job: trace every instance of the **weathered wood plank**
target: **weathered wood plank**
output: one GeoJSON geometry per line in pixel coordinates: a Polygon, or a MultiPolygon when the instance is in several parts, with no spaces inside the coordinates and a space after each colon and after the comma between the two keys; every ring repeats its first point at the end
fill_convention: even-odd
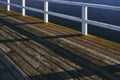
{"type": "Polygon", "coordinates": [[[70,79],[90,80],[99,80],[103,79],[108,80],[106,79],[118,80],[119,77],[116,77],[115,74],[117,74],[117,70],[120,70],[120,65],[119,67],[120,61],[119,53],[120,49],[120,45],[114,42],[113,42],[103,39],[89,35],[85,37],[81,36],[80,32],[51,23],[46,24],[42,23],[42,21],[28,16],[24,17],[19,16],[18,13],[14,12],[8,12],[4,11],[0,13],[2,19],[10,23],[11,24],[15,25],[14,28],[21,27],[18,29],[22,30],[26,30],[21,32],[23,32],[27,31],[31,36],[31,32],[34,35],[39,37],[40,38],[32,39],[32,38],[25,35],[23,35],[27,33],[21,34],[20,35],[21,31],[17,32],[8,27],[4,27],[2,23],[0,29],[0,35],[2,40],[6,40],[9,42],[2,42],[0,46],[2,50],[6,51],[6,54],[10,56],[16,64],[18,64],[21,69],[23,69],[24,72],[30,76],[33,76],[32,79],[37,75],[37,79],[47,79],[49,78],[48,72],[52,76],[50,79],[56,78],[57,79],[67,79],[72,78],[70,79]],[[44,42],[44,44],[38,44],[38,41],[40,42],[44,42]],[[71,55],[76,55],[79,56],[74,58],[74,57],[71,55]],[[57,76],[56,76],[52,74],[51,73],[56,73],[57,76]],[[85,74],[90,74],[85,77],[82,75],[87,75],[85,74]],[[44,41],[38,40],[36,39],[41,39],[46,41],[44,41]],[[21,63],[17,63],[20,59],[21,63]],[[81,70],[85,70],[82,74],[81,70]],[[27,69],[28,66],[31,70],[27,69]],[[44,75],[45,73],[48,77],[44,75]],[[72,59],[74,60],[72,62],[71,58],[72,59]],[[88,65],[90,66],[88,68],[87,64],[88,65]],[[43,75],[43,76],[44,77],[40,76],[41,75],[43,75]],[[49,44],[48,45],[48,46],[45,45],[49,44]],[[21,64],[23,63],[24,65],[21,64]]]}
{"type": "MultiPolygon", "coordinates": [[[[34,65],[33,62],[32,65],[34,65]]],[[[23,56],[25,56],[24,54],[23,56]]],[[[23,52],[22,51],[22,53],[23,53],[23,52]]],[[[28,58],[27,57],[27,59],[28,59],[28,58]]],[[[30,60],[30,59],[29,58],[29,60],[30,60]]],[[[43,68],[43,70],[44,70],[44,69],[43,68]]]]}
{"type": "Polygon", "coordinates": [[[15,80],[17,79],[12,75],[11,74],[7,68],[4,64],[5,59],[3,62],[3,56],[1,55],[2,53],[2,51],[0,51],[0,79],[5,80],[12,80],[10,79],[15,80]]]}
{"type": "MultiPolygon", "coordinates": [[[[11,52],[10,51],[7,55],[18,65],[19,65],[20,69],[21,67],[23,71],[31,77],[33,77],[35,78],[32,79],[35,80],[40,80],[38,79],[47,80],[41,76],[39,77],[35,77],[34,76],[41,74],[33,68],[32,67],[32,66],[25,61],[24,60],[24,59],[17,54],[16,53],[16,50],[12,48],[15,46],[10,44],[12,43],[7,42],[9,43],[6,43],[6,45],[12,49],[14,50],[11,52]],[[14,53],[13,51],[14,51],[15,51],[14,53]]],[[[3,34],[1,37],[4,36],[5,37],[3,34]]],[[[5,39],[7,39],[6,37],[5,39]]],[[[19,48],[18,47],[18,49],[19,49],[19,48]]]]}
{"type": "MultiPolygon", "coordinates": [[[[12,50],[9,48],[1,42],[0,44],[0,48],[6,53],[10,52],[12,50]]],[[[1,39],[1,41],[2,41],[2,40],[1,39]]]]}
{"type": "MultiPolygon", "coordinates": [[[[22,45],[21,45],[21,43],[18,44],[17,46],[19,46],[19,48],[21,48],[22,50],[24,50],[24,51],[27,50],[27,53],[31,53],[32,52],[32,54],[30,54],[31,56],[36,56],[33,53],[36,53],[32,51],[26,47],[22,45]]],[[[33,63],[30,64],[34,66],[38,64],[39,64],[38,62],[37,64],[34,64],[35,63],[35,61],[33,62],[33,60],[31,59],[33,57],[29,58],[27,55],[25,59],[31,62],[33,62],[33,63]],[[31,61],[32,60],[32,61],[31,61]]],[[[47,71],[47,69],[41,69],[47,71]]],[[[25,54],[22,56],[25,57],[25,54]]],[[[47,64],[46,66],[48,66],[47,64]]],[[[49,64],[50,64],[50,61],[49,64]]],[[[38,67],[40,66],[40,65],[38,67]]],[[[50,68],[50,66],[49,67],[50,68]]],[[[23,53],[23,52],[22,52],[23,53]]],[[[45,62],[44,62],[45,63],[45,62]]],[[[40,71],[41,71],[41,70],[40,71]]]]}
{"type": "MultiPolygon", "coordinates": [[[[29,51],[29,50],[28,49],[28,51],[29,51]]],[[[50,62],[49,61],[49,63],[50,63],[50,62]]]]}
{"type": "Polygon", "coordinates": [[[17,65],[12,62],[13,61],[9,59],[11,58],[9,58],[5,55],[6,54],[2,52],[4,51],[0,50],[0,60],[7,68],[14,77],[18,80],[30,80],[28,76],[23,72],[22,71],[21,69],[17,67],[17,65]]]}
{"type": "Polygon", "coordinates": [[[57,30],[57,29],[56,28],[56,30],[57,30]]]}
{"type": "MultiPolygon", "coordinates": [[[[45,32],[45,31],[44,30],[44,32],[45,32]]],[[[50,34],[50,33],[49,32],[49,34],[50,34]]],[[[68,40],[67,41],[68,43],[68,40]]]]}

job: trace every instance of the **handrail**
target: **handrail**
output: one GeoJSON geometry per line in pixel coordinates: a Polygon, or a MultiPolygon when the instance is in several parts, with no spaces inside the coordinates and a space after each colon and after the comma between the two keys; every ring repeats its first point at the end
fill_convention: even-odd
{"type": "Polygon", "coordinates": [[[25,1],[27,0],[22,0],[22,5],[21,5],[10,3],[10,0],[7,0],[7,2],[1,1],[0,2],[1,3],[7,5],[7,10],[10,11],[10,6],[12,6],[17,7],[22,9],[22,15],[25,16],[25,13],[26,9],[29,10],[42,13],[44,14],[44,22],[47,23],[48,23],[48,18],[49,20],[48,14],[51,15],[64,18],[67,19],[74,20],[72,21],[82,22],[82,33],[83,35],[87,35],[88,31],[88,24],[89,24],[105,28],[110,29],[117,31],[120,31],[120,26],[113,25],[101,22],[90,20],[88,20],[88,8],[90,7],[95,8],[106,9],[111,10],[120,11],[120,6],[111,6],[107,5],[95,4],[90,3],[76,2],[72,1],[56,0],[35,0],[38,1],[43,1],[44,3],[44,10],[40,9],[38,9],[26,6],[25,3],[26,5],[25,1]],[[53,3],[62,4],[68,5],[81,6],[82,8],[82,18],[72,16],[64,14],[54,12],[50,11],[48,11],[49,6],[48,8],[48,6],[49,2],[53,3]]]}

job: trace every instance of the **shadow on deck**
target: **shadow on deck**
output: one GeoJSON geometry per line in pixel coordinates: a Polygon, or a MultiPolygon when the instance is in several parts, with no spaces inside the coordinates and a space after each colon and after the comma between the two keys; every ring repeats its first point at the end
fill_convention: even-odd
{"type": "MultiPolygon", "coordinates": [[[[24,24],[11,24],[11,23],[6,21],[2,19],[0,19],[0,23],[1,23],[11,29],[18,33],[23,35],[27,37],[27,40],[26,38],[24,39],[8,40],[0,40],[0,43],[10,42],[14,42],[18,41],[18,42],[30,40],[33,40],[39,44],[43,45],[44,46],[50,50],[54,52],[60,56],[78,65],[88,69],[91,71],[89,72],[87,71],[83,69],[84,70],[74,70],[59,72],[53,73],[49,73],[40,75],[36,75],[30,76],[29,77],[34,80],[34,79],[38,80],[36,79],[41,79],[45,80],[42,78],[44,77],[48,80],[55,80],[59,78],[59,80],[78,79],[77,78],[89,76],[95,75],[99,76],[102,80],[119,80],[120,78],[119,76],[118,78],[118,76],[113,73],[115,73],[120,71],[120,69],[119,69],[115,67],[120,67],[120,65],[118,64],[110,66],[109,65],[104,67],[101,67],[81,57],[61,47],[46,40],[47,39],[59,38],[76,37],[82,36],[81,34],[71,35],[65,35],[55,36],[43,37],[39,37],[27,31],[22,29],[22,28],[15,26],[18,25],[24,25],[25,23],[24,24]],[[60,79],[58,75],[65,75],[67,71],[69,73],[75,76],[69,77],[65,77],[67,78],[60,79]],[[108,72],[112,69],[113,72],[108,72]],[[92,72],[94,73],[91,73],[92,72]]],[[[35,23],[27,23],[25,24],[37,24],[35,23]]],[[[9,64],[11,64],[12,65],[10,61],[9,64]]]]}
{"type": "MultiPolygon", "coordinates": [[[[87,61],[84,59],[83,59],[79,56],[74,55],[73,57],[73,54],[60,54],[60,56],[61,56],[68,59],[69,60],[80,66],[83,66],[88,68],[89,67],[89,68],[92,67],[94,68],[94,71],[93,69],[90,70],[94,73],[92,73],[87,70],[81,69],[83,70],[72,70],[60,72],[53,73],[49,73],[40,75],[36,75],[28,76],[23,72],[21,72],[19,67],[17,66],[16,68],[16,64],[13,64],[13,63],[1,49],[0,51],[0,64],[1,62],[0,66],[3,64],[7,69],[0,67],[0,74],[2,73],[2,75],[5,75],[6,73],[11,75],[15,77],[14,78],[18,80],[18,79],[21,80],[54,80],[58,79],[56,80],[62,80],[60,79],[64,80],[79,79],[85,77],[93,76],[95,75],[99,76],[102,80],[118,80],[120,79],[114,76],[116,75],[111,75],[108,73],[107,79],[105,75],[103,77],[104,71],[106,74],[106,71],[102,70],[103,69],[107,69],[108,71],[112,69],[113,73],[112,71],[113,74],[119,72],[120,72],[120,69],[115,68],[118,67],[120,67],[120,64],[113,65],[107,66],[104,67],[98,67],[98,66],[95,68],[94,67],[97,65],[92,64],[91,62],[87,61]],[[73,76],[63,77],[65,78],[60,78],[59,74],[60,75],[66,75],[66,72],[72,75],[73,76]],[[99,71],[96,70],[100,70],[100,68],[101,68],[101,74],[99,71]],[[77,60],[75,59],[76,57],[77,59],[77,60]],[[63,56],[66,55],[68,56],[63,56]],[[82,61],[83,63],[80,62],[82,61]],[[88,64],[89,66],[87,66],[88,64]]],[[[9,79],[7,80],[12,80],[10,79],[15,80],[12,78],[9,78],[10,77],[8,76],[7,76],[9,79]]],[[[4,80],[4,76],[0,78],[0,79],[4,80]]]]}
{"type": "MultiPolygon", "coordinates": [[[[119,43],[120,43],[120,37],[119,36],[120,32],[109,29],[102,28],[100,27],[88,25],[90,26],[89,31],[90,34],[100,37],[105,39],[119,43]],[[115,34],[115,36],[112,35],[115,34]],[[97,30],[99,31],[96,31],[97,30]],[[104,33],[105,33],[105,34],[104,35],[104,33]]],[[[22,23],[14,24],[15,25],[21,25],[34,24],[39,24],[43,23],[44,25],[44,22],[30,22],[26,23],[22,23]]],[[[0,16],[1,17],[17,17],[22,16],[20,14],[16,14],[15,12],[15,14],[11,14],[11,11],[10,14],[6,14],[5,16],[0,16]]],[[[0,10],[2,13],[6,13],[6,10],[2,9],[4,10],[0,10]]],[[[77,28],[75,28],[78,30],[81,30],[77,28]]],[[[72,26],[71,28],[73,29],[72,26]]]]}

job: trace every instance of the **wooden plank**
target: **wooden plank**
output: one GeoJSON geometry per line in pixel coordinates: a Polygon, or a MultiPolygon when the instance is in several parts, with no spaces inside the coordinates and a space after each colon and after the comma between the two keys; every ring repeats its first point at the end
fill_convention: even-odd
{"type": "Polygon", "coordinates": [[[1,56],[0,60],[7,68],[10,72],[10,74],[11,72],[13,76],[18,80],[30,80],[30,79],[27,75],[26,76],[24,72],[22,72],[22,70],[18,67],[17,67],[16,63],[15,65],[11,59],[10,61],[10,57],[9,59],[5,54],[5,52],[4,54],[2,50],[0,50],[0,58],[1,56]]]}
{"type": "MultiPolygon", "coordinates": [[[[112,47],[113,46],[114,47],[115,46],[115,48],[118,47],[120,48],[120,46],[117,44],[107,40],[102,39],[102,42],[105,42],[105,44],[107,45],[107,42],[109,47],[112,47]],[[109,46],[109,44],[112,44],[112,46],[109,46]],[[114,45],[114,46],[113,45],[114,45]]],[[[48,24],[43,24],[48,26],[49,25],[49,27],[56,27],[56,26],[59,27],[59,25],[53,24],[52,23],[48,23],[48,24]],[[52,24],[52,26],[50,26],[52,24]]],[[[69,31],[69,32],[73,32],[68,30],[68,29],[64,28],[64,30],[69,31]]],[[[96,39],[93,39],[93,40],[96,40],[97,39],[97,40],[99,40],[97,39],[98,37],[96,39]]],[[[26,21],[30,21],[26,19],[26,21]]],[[[31,19],[32,21],[35,21],[31,19]]],[[[94,37],[90,35],[89,36],[94,37]]],[[[62,27],[60,27],[61,29],[62,27]]],[[[22,19],[25,20],[25,19],[22,19]]],[[[76,31],[76,32],[78,32],[76,31]]],[[[42,25],[42,24],[41,24],[42,25]]],[[[53,28],[54,29],[54,28],[53,28]]],[[[57,30],[58,30],[58,29],[57,30]]],[[[63,31],[63,30],[62,31],[63,31]]],[[[75,31],[74,31],[75,32],[75,31]]],[[[86,38],[86,37],[85,37],[86,38]]],[[[95,37],[94,38],[95,38],[95,37]]],[[[91,39],[91,38],[90,38],[91,39]]],[[[100,39],[100,38],[99,39],[100,39]]]]}
{"type": "Polygon", "coordinates": [[[18,55],[14,52],[11,53],[10,52],[8,56],[12,59],[13,59],[16,64],[19,65],[20,68],[33,80],[41,80],[39,79],[44,80],[46,80],[44,77],[40,76],[39,77],[40,73],[37,71],[26,62],[24,61],[25,60],[20,57],[18,56],[20,55],[18,55]],[[11,56],[11,54],[12,54],[12,55],[11,56]],[[37,76],[37,75],[38,75],[38,76],[37,76]]]}
{"type": "MultiPolygon", "coordinates": [[[[17,46],[19,46],[19,48],[21,48],[22,50],[24,50],[24,51],[27,50],[28,52],[27,53],[31,53],[32,52],[32,54],[30,54],[31,56],[35,56],[33,55],[34,52],[29,49],[23,46],[23,45],[20,45],[20,43],[17,46]],[[24,49],[26,49],[24,50],[24,49]],[[23,49],[22,48],[23,48],[23,49]]],[[[31,59],[32,57],[30,58],[30,57],[27,57],[27,56],[25,57],[25,54],[23,56],[25,59],[31,62],[31,65],[33,65],[35,67],[35,65],[39,64],[39,63],[34,64],[35,63],[35,61],[33,62],[33,60],[31,59]],[[32,61],[31,60],[32,60],[32,61]]],[[[46,68],[45,71],[49,71],[46,68]]],[[[40,65],[37,67],[36,68],[38,68],[40,65]]],[[[22,53],[24,53],[23,51],[22,53]]],[[[44,70],[43,68],[42,70],[44,70]]],[[[20,53],[19,53],[20,54],[20,53]]],[[[41,70],[40,70],[41,71],[41,70]]],[[[50,73],[51,73],[51,72],[50,73]]]]}
{"type": "MultiPolygon", "coordinates": [[[[48,24],[37,24],[17,25],[23,29],[40,37],[42,37],[46,39],[48,41],[73,53],[76,55],[78,55],[83,58],[88,60],[100,66],[113,65],[119,64],[119,57],[116,55],[119,55],[119,51],[120,47],[118,44],[102,39],[96,38],[98,37],[89,36],[85,37],[81,37],[77,38],[78,37],[70,38],[65,38],[47,39],[47,35],[48,37],[51,36],[64,35],[70,34],[70,32],[71,31],[72,33],[72,30],[71,30],[69,31],[67,28],[62,28],[58,26],[55,25],[51,23],[51,25],[48,24]],[[59,31],[57,27],[61,28],[59,31]],[[54,28],[52,26],[51,28],[49,27],[54,25],[54,28]],[[102,43],[99,43],[99,41],[102,41],[102,43]],[[39,25],[39,29],[38,27],[39,25]],[[104,44],[105,42],[105,46],[104,44]],[[110,44],[110,48],[109,46],[110,44]],[[106,50],[107,48],[107,52],[106,50]],[[95,41],[96,40],[98,41],[95,41]],[[114,53],[116,54],[113,54],[114,53]]],[[[36,45],[32,42],[26,41],[27,42],[15,43],[15,46],[17,46],[16,51],[17,49],[17,48],[21,48],[21,50],[24,50],[24,53],[36,52],[40,53],[38,46],[36,50],[34,47],[30,47],[32,45],[36,45]],[[25,51],[24,49],[25,47],[29,47],[27,50],[29,51],[25,51]],[[29,46],[28,43],[30,43],[31,44],[29,46]],[[33,49],[34,49],[34,51],[30,50],[33,49]]],[[[20,18],[15,17],[12,20],[9,16],[9,18],[2,18],[5,19],[11,20],[12,23],[16,22],[17,23],[25,22],[29,22],[31,21],[27,20],[28,18],[27,16],[26,19],[23,19],[23,17],[18,17],[20,18]],[[18,19],[20,20],[15,20],[18,19]]],[[[59,63],[60,61],[54,57],[49,57],[50,55],[41,54],[46,56],[51,60],[50,58],[53,58],[53,60],[57,60],[59,63]]],[[[69,66],[61,62],[66,67],[62,67],[65,68],[74,69],[73,67],[69,67],[69,66]]],[[[12,39],[16,39],[15,35],[11,34],[14,36],[8,38],[12,39]]],[[[2,33],[3,36],[4,34],[4,37],[7,37],[6,34],[2,33]]],[[[74,34],[78,33],[77,31],[73,31],[74,34]]],[[[119,66],[115,67],[112,69],[117,68],[119,69],[119,66]]],[[[112,70],[107,69],[109,70],[112,74],[112,70]]],[[[48,61],[47,66],[50,62],[48,61]]],[[[53,53],[51,54],[55,54],[57,53],[53,53]]],[[[53,55],[51,56],[55,56],[57,55],[53,55]]],[[[31,22],[34,21],[33,19],[31,22]]],[[[41,47],[40,50],[42,50],[41,47]]],[[[21,52],[20,50],[19,54],[21,52]]],[[[34,18],[29,18],[32,19],[34,18]]],[[[43,51],[45,52],[44,49],[43,51]]],[[[67,51],[62,51],[65,52],[67,51]]],[[[8,33],[10,33],[9,31],[8,33]]],[[[59,51],[58,49],[57,51],[59,51]]],[[[36,62],[35,60],[34,62],[36,62]]],[[[105,70],[107,70],[106,68],[105,70]]]]}
{"type": "Polygon", "coordinates": [[[0,43],[0,48],[6,53],[10,52],[11,50],[11,49],[7,47],[7,46],[2,43],[0,43]]]}
{"type": "Polygon", "coordinates": [[[53,30],[53,32],[54,32],[54,31],[53,30]]]}
{"type": "MultiPolygon", "coordinates": [[[[53,32],[54,32],[54,31],[53,30],[53,32]]],[[[107,60],[107,62],[108,62],[108,61],[107,60]]]]}
{"type": "MultiPolygon", "coordinates": [[[[35,34],[33,31],[32,32],[35,34]]],[[[50,32],[49,34],[51,34],[50,32]]],[[[45,31],[44,30],[44,32],[45,32],[45,31]]],[[[48,32],[47,31],[47,33],[48,33],[48,32]]]]}
{"type": "Polygon", "coordinates": [[[0,79],[5,80],[12,80],[10,79],[15,80],[16,80],[14,76],[12,75],[11,74],[4,64],[3,63],[5,62],[2,61],[3,57],[2,55],[1,57],[1,53],[2,53],[0,50],[0,79]]]}
{"type": "MultiPolygon", "coordinates": [[[[40,73],[30,66],[30,64],[27,63],[26,61],[24,61],[24,59],[22,57],[19,57],[19,55],[16,54],[16,50],[12,49],[13,47],[15,47],[8,42],[8,43],[5,44],[10,47],[11,49],[15,51],[15,52],[10,52],[7,54],[16,64],[19,65],[20,68],[22,69],[25,73],[28,74],[30,77],[33,78],[33,80],[39,80],[39,79],[46,80],[45,78],[43,78],[41,75],[40,77],[36,77],[37,75],[39,75],[40,73]],[[35,75],[36,75],[36,76],[35,75]],[[35,77],[34,76],[35,76],[35,77]]],[[[5,39],[7,39],[6,37],[5,39]]],[[[18,49],[20,49],[18,48],[18,49]]],[[[4,36],[4,35],[3,35],[4,36]]],[[[1,37],[2,37],[2,36],[1,37]]]]}

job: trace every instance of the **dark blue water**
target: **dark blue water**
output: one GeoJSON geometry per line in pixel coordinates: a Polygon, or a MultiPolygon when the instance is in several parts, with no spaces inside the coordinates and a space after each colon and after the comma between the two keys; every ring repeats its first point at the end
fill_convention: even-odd
{"type": "MultiPolygon", "coordinates": [[[[89,19],[98,21],[112,24],[120,26],[120,11],[116,11],[106,10],[99,9],[89,8],[89,17],[88,17],[89,19]]],[[[89,25],[89,34],[91,34],[107,39],[118,42],[120,42],[120,32],[118,32],[102,28],[95,26],[89,25]]],[[[49,10],[52,11],[61,13],[70,15],[78,17],[81,17],[81,7],[77,6],[64,5],[60,4],[56,4],[50,3],[49,6],[49,10]]],[[[49,21],[54,23],[69,27],[73,29],[80,30],[81,32],[81,23],[65,19],[52,16],[49,16],[49,21]]],[[[120,0],[68,0],[71,1],[85,2],[90,3],[103,4],[107,5],[120,6],[120,0]]],[[[31,0],[26,0],[27,2],[26,1],[27,5],[26,3],[27,6],[36,8],[43,9],[43,3],[39,1],[31,0]]],[[[43,19],[43,14],[35,12],[29,11],[27,9],[27,15],[33,16],[39,18],[43,19]]],[[[21,6],[21,0],[11,0],[12,3],[20,4],[21,6]]],[[[21,9],[12,7],[12,11],[13,10],[20,12],[21,12],[21,9]]],[[[5,7],[5,5],[0,5],[3,7],[5,7]]],[[[5,1],[7,0],[3,0],[5,1]]]]}

